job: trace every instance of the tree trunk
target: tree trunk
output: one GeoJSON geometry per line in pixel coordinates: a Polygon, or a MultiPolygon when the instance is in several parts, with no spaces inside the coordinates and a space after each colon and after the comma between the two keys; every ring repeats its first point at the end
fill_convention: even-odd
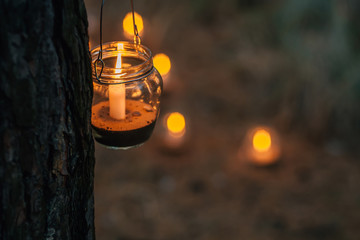
{"type": "Polygon", "coordinates": [[[88,48],[87,21],[86,12],[83,0],[0,0],[0,145],[0,239],[77,239],[94,239],[93,193],[94,147],[90,126],[90,115],[92,92],[90,58],[88,48]]]}

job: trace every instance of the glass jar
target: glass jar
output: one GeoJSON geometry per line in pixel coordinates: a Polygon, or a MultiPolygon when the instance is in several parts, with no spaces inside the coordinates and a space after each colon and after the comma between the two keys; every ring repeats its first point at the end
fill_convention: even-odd
{"type": "Polygon", "coordinates": [[[125,149],[138,146],[144,143],[151,135],[158,117],[160,108],[160,98],[162,91],[162,80],[160,75],[153,65],[151,52],[147,47],[129,42],[118,42],[103,43],[102,50],[102,57],[104,68],[97,60],[96,69],[94,64],[98,58],[100,47],[97,47],[91,51],[93,70],[93,77],[94,94],[93,98],[91,123],[95,140],[106,147],[118,149],[125,149]],[[101,75],[98,79],[95,75],[100,73],[101,75]]]}

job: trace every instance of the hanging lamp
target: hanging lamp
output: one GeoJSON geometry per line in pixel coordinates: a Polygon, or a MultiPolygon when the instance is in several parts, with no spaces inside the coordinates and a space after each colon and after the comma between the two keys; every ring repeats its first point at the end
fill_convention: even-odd
{"type": "Polygon", "coordinates": [[[103,0],[101,5],[100,22],[100,45],[91,51],[92,63],[92,74],[94,90],[92,109],[91,123],[95,140],[99,143],[109,148],[116,149],[128,149],[142,145],[151,135],[159,115],[160,105],[160,99],[163,84],[161,76],[153,65],[153,57],[150,49],[142,45],[135,22],[133,0],[131,0],[131,6],[133,18],[134,34],[134,42],[118,41],[102,43],[102,17],[104,2],[103,0]]]}

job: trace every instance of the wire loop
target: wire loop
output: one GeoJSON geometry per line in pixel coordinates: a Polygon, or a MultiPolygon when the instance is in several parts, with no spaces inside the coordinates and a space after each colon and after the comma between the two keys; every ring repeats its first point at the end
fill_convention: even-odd
{"type": "MultiPolygon", "coordinates": [[[[101,75],[105,66],[105,64],[102,58],[104,56],[102,55],[103,49],[102,29],[103,9],[105,1],[106,0],[102,0],[101,8],[100,13],[100,48],[97,60],[96,59],[94,63],[95,75],[96,79],[100,82],[103,82],[100,80],[101,76],[101,75]],[[97,67],[100,62],[101,66],[101,69],[98,75],[98,72],[97,67]]],[[[135,14],[133,0],[130,0],[131,4],[131,8],[133,20],[134,34],[134,44],[137,46],[141,44],[141,39],[138,32],[137,26],[135,22],[135,14]]]]}
{"type": "Polygon", "coordinates": [[[104,65],[105,65],[102,59],[102,47],[103,43],[102,36],[102,24],[103,8],[105,1],[106,0],[102,0],[101,8],[100,13],[100,48],[97,60],[94,63],[95,76],[98,81],[101,82],[100,78],[103,71],[104,65]],[[97,70],[97,66],[100,61],[101,65],[101,69],[99,75],[98,74],[97,70]]]}
{"type": "Polygon", "coordinates": [[[141,39],[138,32],[137,26],[135,22],[135,16],[134,5],[133,0],[130,0],[131,4],[131,8],[133,21],[134,35],[134,41],[135,45],[140,45],[141,43],[141,39]]]}
{"type": "Polygon", "coordinates": [[[102,59],[98,58],[99,59],[95,60],[94,64],[95,74],[96,79],[100,82],[101,82],[100,79],[101,75],[103,71],[104,65],[105,65],[102,59]],[[97,66],[100,61],[101,65],[101,69],[99,75],[98,73],[97,66]]]}

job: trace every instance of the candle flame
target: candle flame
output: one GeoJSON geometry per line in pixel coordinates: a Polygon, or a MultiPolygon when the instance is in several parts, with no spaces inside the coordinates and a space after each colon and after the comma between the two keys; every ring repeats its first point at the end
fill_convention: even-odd
{"type": "Polygon", "coordinates": [[[261,129],[256,131],[253,137],[253,146],[256,151],[260,152],[264,152],[269,150],[271,146],[271,137],[269,132],[263,129],[261,129]]]}
{"type": "MultiPolygon", "coordinates": [[[[134,30],[132,13],[130,11],[129,14],[128,12],[123,20],[123,28],[125,33],[131,36],[135,35],[134,34],[134,30]]],[[[135,23],[139,34],[140,36],[143,30],[143,20],[140,14],[139,14],[135,12],[134,14],[135,16],[135,23]]]]}
{"type": "MultiPolygon", "coordinates": [[[[115,73],[120,73],[121,71],[122,64],[122,60],[121,53],[118,53],[116,63],[116,68],[115,73]]],[[[117,50],[120,51],[118,50],[123,50],[124,48],[122,43],[118,43],[117,46],[117,50]]]]}
{"type": "Polygon", "coordinates": [[[184,116],[181,113],[175,112],[169,115],[167,119],[167,127],[170,132],[174,134],[180,134],[184,132],[185,128],[186,125],[184,116]]]}
{"type": "Polygon", "coordinates": [[[153,62],[155,67],[159,72],[160,74],[164,76],[165,75],[169,72],[171,68],[171,64],[170,60],[168,56],[162,53],[158,54],[156,54],[153,59],[153,62]]]}

